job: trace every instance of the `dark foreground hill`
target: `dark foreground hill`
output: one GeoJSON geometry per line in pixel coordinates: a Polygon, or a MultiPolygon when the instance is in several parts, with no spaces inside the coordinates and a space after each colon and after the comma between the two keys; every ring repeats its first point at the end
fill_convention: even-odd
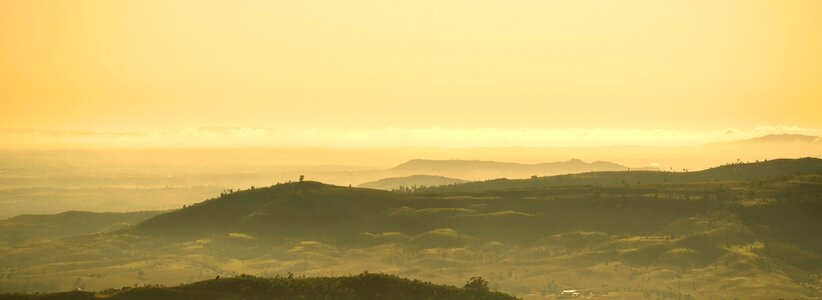
{"type": "Polygon", "coordinates": [[[391,275],[363,273],[355,276],[333,277],[296,278],[287,277],[264,278],[247,275],[242,275],[237,277],[209,280],[172,287],[149,286],[136,288],[127,288],[103,291],[98,293],[81,291],[34,295],[29,294],[7,295],[0,295],[0,300],[26,300],[30,299],[67,300],[96,299],[103,298],[115,300],[148,299],[156,300],[203,299],[380,299],[402,300],[433,299],[449,299],[498,300],[516,299],[515,297],[499,292],[487,290],[487,282],[481,279],[472,279],[462,288],[406,279],[391,275]]]}

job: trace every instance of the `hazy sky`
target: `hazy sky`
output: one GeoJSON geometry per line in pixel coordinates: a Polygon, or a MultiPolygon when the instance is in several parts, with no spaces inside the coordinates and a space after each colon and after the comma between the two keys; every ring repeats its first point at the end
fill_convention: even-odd
{"type": "Polygon", "coordinates": [[[493,146],[573,144],[670,144],[712,141],[734,136],[747,137],[772,131],[818,134],[822,119],[822,1],[694,1],[190,1],[3,1],[0,9],[0,147],[99,146],[319,146],[350,147],[393,146],[493,146]]]}

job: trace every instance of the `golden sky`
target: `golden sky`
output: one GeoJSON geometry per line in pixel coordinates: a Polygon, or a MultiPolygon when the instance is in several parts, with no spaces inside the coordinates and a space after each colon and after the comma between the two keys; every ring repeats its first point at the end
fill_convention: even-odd
{"type": "Polygon", "coordinates": [[[0,2],[0,141],[0,147],[101,146],[331,146],[335,147],[571,145],[583,135],[582,144],[671,144],[715,141],[738,131],[743,138],[773,131],[818,134],[822,124],[822,1],[691,0],[683,1],[191,1],[56,1],[4,0],[0,2]],[[241,137],[245,144],[223,138],[226,132],[241,137]]]}

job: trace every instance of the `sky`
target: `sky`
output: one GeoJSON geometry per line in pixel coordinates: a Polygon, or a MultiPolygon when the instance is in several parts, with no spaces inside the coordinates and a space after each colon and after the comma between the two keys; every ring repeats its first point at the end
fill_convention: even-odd
{"type": "Polygon", "coordinates": [[[3,0],[0,9],[0,148],[109,147],[429,147],[581,146],[627,144],[656,145],[696,144],[776,133],[822,134],[822,1],[543,1],[151,1],[31,1],[3,0]]]}

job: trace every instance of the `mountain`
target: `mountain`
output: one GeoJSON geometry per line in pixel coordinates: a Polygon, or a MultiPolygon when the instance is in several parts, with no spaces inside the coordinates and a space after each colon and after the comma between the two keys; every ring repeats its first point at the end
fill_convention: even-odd
{"type": "Polygon", "coordinates": [[[411,176],[386,178],[371,182],[361,184],[357,187],[385,190],[395,190],[400,189],[400,187],[410,188],[415,187],[428,187],[464,183],[469,181],[441,176],[427,175],[413,175],[411,176]]]}
{"type": "Polygon", "coordinates": [[[798,159],[781,159],[750,163],[743,163],[729,164],[700,171],[686,172],[641,171],[619,172],[598,172],[552,176],[527,179],[498,179],[479,182],[472,182],[456,185],[427,188],[423,191],[430,192],[475,192],[514,189],[531,189],[561,186],[619,186],[623,185],[676,184],[706,182],[734,181],[738,182],[757,181],[811,174],[822,174],[822,159],[809,157],[798,159]]]}
{"type": "Polygon", "coordinates": [[[436,174],[442,176],[475,180],[482,180],[492,178],[508,177],[513,178],[526,178],[536,175],[541,176],[598,171],[623,171],[629,168],[614,163],[599,161],[588,163],[576,159],[560,162],[553,162],[533,164],[525,164],[504,162],[473,160],[434,160],[414,159],[387,170],[395,174],[436,174]]]}
{"type": "Polygon", "coordinates": [[[479,284],[471,285],[461,288],[406,279],[391,275],[363,273],[359,275],[338,277],[286,277],[264,278],[246,275],[228,278],[220,278],[171,287],[157,286],[149,286],[102,291],[97,293],[80,291],[48,294],[36,294],[0,295],[0,300],[25,300],[34,299],[67,300],[98,299],[102,298],[116,300],[141,299],[166,300],[189,299],[374,299],[395,299],[399,300],[434,299],[514,300],[518,298],[496,291],[490,291],[479,284]]]}
{"type": "Polygon", "coordinates": [[[0,242],[5,245],[16,247],[51,239],[55,239],[79,235],[118,230],[141,222],[164,212],[162,211],[149,211],[122,213],[102,213],[75,211],[71,211],[52,215],[22,215],[0,221],[0,242]]]}

